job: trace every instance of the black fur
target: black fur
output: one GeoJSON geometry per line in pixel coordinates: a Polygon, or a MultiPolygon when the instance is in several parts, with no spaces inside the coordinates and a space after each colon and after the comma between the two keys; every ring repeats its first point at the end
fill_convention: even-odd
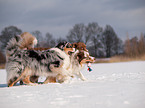
{"type": "Polygon", "coordinates": [[[42,59],[40,54],[39,56],[39,53],[33,50],[28,50],[28,55],[29,57],[37,59],[37,61],[43,60],[42,59]]]}
{"type": "Polygon", "coordinates": [[[64,42],[60,42],[56,47],[62,50],[64,50],[64,47],[68,48],[72,48],[72,45],[69,43],[65,41],[64,42]]]}

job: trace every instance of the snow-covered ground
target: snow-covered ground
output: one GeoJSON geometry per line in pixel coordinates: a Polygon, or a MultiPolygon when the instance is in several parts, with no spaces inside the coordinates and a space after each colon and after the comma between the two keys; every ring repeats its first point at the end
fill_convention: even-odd
{"type": "MultiPolygon", "coordinates": [[[[0,108],[145,108],[145,62],[143,61],[139,61],[137,62],[111,63],[93,64],[92,66],[93,72],[87,72],[87,67],[86,67],[82,70],[84,75],[88,80],[86,81],[82,81],[75,78],[72,80],[70,84],[64,84],[54,83],[42,85],[34,86],[29,86],[25,85],[19,86],[14,86],[10,88],[7,87],[6,82],[6,71],[4,70],[0,70],[0,108]]],[[[39,79],[43,81],[43,78],[39,79]]]]}

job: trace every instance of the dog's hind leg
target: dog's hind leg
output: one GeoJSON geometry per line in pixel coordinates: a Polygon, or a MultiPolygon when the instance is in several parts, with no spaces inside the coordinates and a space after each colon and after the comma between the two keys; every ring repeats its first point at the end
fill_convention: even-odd
{"type": "Polygon", "coordinates": [[[38,85],[36,83],[32,83],[30,80],[30,75],[26,76],[22,81],[26,84],[29,85],[38,85]]]}
{"type": "Polygon", "coordinates": [[[11,87],[16,83],[23,78],[27,78],[24,76],[28,76],[27,73],[29,69],[27,68],[25,68],[23,72],[17,77],[18,76],[15,76],[8,81],[8,87],[11,87]]]}
{"type": "Polygon", "coordinates": [[[22,80],[25,84],[30,85],[36,85],[36,83],[32,83],[30,80],[30,75],[28,75],[29,71],[31,74],[31,70],[28,68],[27,67],[23,73],[24,75],[22,76],[24,76],[22,80]]]}
{"type": "Polygon", "coordinates": [[[8,87],[11,87],[19,81],[23,76],[23,74],[22,74],[18,77],[16,77],[16,76],[12,78],[8,81],[8,87]]]}
{"type": "Polygon", "coordinates": [[[24,69],[24,71],[18,76],[19,77],[15,76],[8,81],[8,87],[11,87],[15,84],[24,76],[26,69],[24,69]]]}
{"type": "Polygon", "coordinates": [[[17,77],[15,77],[9,80],[8,83],[8,87],[11,87],[21,79],[21,76],[17,77]]]}
{"type": "Polygon", "coordinates": [[[25,68],[23,72],[19,71],[17,73],[22,73],[19,76],[18,74],[17,74],[18,76],[15,76],[8,81],[8,87],[11,87],[15,84],[20,80],[22,80],[20,79],[24,76],[25,72],[26,69],[25,68]]]}

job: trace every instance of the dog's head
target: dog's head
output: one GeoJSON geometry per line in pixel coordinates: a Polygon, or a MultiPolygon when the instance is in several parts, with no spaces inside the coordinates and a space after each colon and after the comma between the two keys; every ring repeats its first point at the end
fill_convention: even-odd
{"type": "Polygon", "coordinates": [[[83,50],[88,52],[87,48],[86,50],[86,45],[82,42],[77,42],[79,43],[74,43],[72,44],[73,48],[74,48],[80,51],[83,50]]]}
{"type": "Polygon", "coordinates": [[[64,50],[66,48],[72,48],[72,46],[69,42],[63,41],[64,42],[60,42],[56,47],[62,50],[64,50]]]}
{"type": "Polygon", "coordinates": [[[93,62],[95,61],[95,57],[90,56],[88,52],[81,50],[83,51],[78,51],[77,56],[77,58],[80,64],[84,63],[93,62]]]}
{"type": "Polygon", "coordinates": [[[68,55],[68,52],[74,52],[75,49],[71,46],[73,45],[68,42],[64,41],[65,42],[60,42],[56,47],[62,50],[63,51],[65,51],[68,55]]]}
{"type": "Polygon", "coordinates": [[[75,48],[77,51],[76,50],[77,54],[77,58],[80,64],[81,63],[94,62],[95,61],[95,57],[90,56],[88,50],[86,49],[86,45],[82,42],[77,42],[79,43],[74,43],[72,44],[73,48],[75,48]]]}

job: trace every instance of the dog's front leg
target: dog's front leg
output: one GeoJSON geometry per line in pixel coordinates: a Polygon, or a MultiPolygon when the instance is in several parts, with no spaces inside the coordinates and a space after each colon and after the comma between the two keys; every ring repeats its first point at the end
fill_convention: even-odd
{"type": "Polygon", "coordinates": [[[32,83],[30,80],[30,75],[27,76],[22,80],[25,84],[33,86],[34,85],[39,85],[36,83],[32,83]]]}
{"type": "Polygon", "coordinates": [[[82,81],[86,81],[87,80],[80,71],[77,73],[77,75],[82,81]]]}

